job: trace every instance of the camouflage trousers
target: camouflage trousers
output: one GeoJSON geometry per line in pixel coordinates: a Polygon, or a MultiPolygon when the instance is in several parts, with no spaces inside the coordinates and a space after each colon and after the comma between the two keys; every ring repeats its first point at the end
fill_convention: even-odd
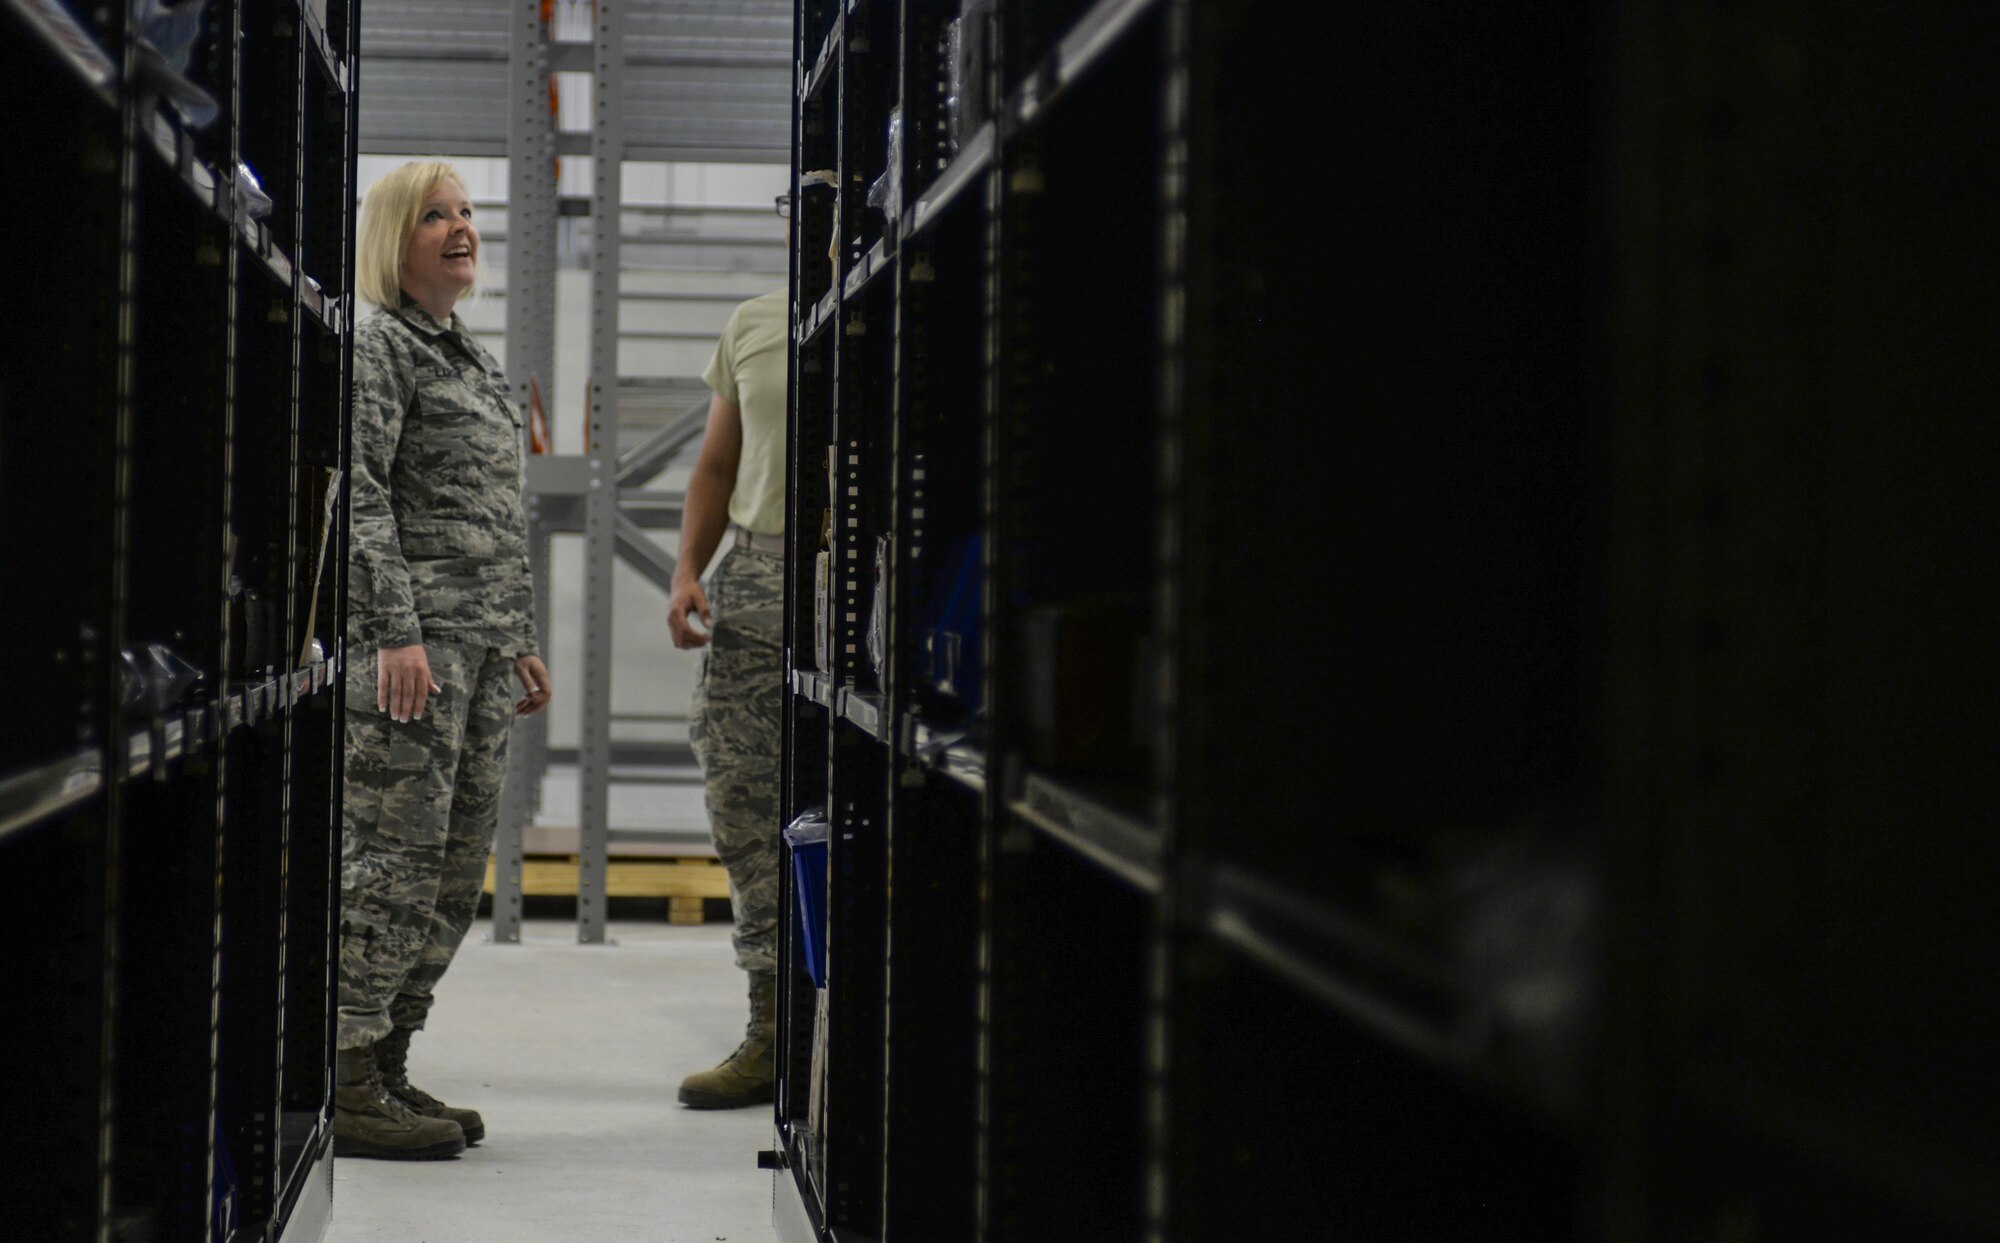
{"type": "Polygon", "coordinates": [[[784,562],[780,556],[736,548],[729,552],[712,575],[708,593],[714,616],[712,634],[693,696],[689,737],[704,774],[705,798],[714,845],[729,877],[735,924],[733,940],[738,965],[748,973],[774,973],[779,910],[782,665],[784,562]]]}
{"type": "Polygon", "coordinates": [[[338,1045],[343,1048],[370,1045],[396,1028],[420,1030],[432,1005],[434,990],[474,920],[496,827],[515,692],[512,657],[481,647],[429,641],[424,645],[434,680],[441,688],[418,720],[399,723],[376,708],[377,657],[374,652],[352,662],[347,675],[338,1045]]]}

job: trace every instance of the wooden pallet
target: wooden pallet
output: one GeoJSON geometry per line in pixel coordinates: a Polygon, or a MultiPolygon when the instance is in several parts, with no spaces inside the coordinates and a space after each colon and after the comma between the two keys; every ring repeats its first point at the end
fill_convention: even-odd
{"type": "MultiPolygon", "coordinates": [[[[683,858],[613,858],[607,864],[606,893],[608,897],[668,898],[670,923],[677,924],[703,924],[705,899],[730,897],[727,875],[719,861],[713,858],[683,858]]],[[[528,856],[523,863],[523,896],[577,896],[579,856],[528,856]]],[[[485,887],[486,894],[494,893],[495,861],[489,858],[485,887]]]]}

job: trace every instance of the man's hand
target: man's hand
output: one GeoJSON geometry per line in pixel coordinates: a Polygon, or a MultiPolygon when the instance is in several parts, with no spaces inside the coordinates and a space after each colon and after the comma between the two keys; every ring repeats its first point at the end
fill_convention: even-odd
{"type": "Polygon", "coordinates": [[[704,628],[713,631],[713,613],[707,597],[698,579],[689,578],[676,582],[671,595],[668,610],[668,623],[675,647],[684,650],[696,649],[708,644],[709,634],[694,629],[689,618],[689,613],[698,613],[704,628]]]}
{"type": "Polygon", "coordinates": [[[377,707],[400,723],[421,719],[429,695],[442,692],[431,673],[425,648],[420,644],[379,649],[377,707]]]}
{"type": "Polygon", "coordinates": [[[527,692],[516,704],[514,710],[517,716],[526,717],[537,714],[547,707],[552,697],[552,684],[548,670],[539,657],[532,655],[518,657],[514,663],[515,672],[527,692]]]}
{"type": "Polygon", "coordinates": [[[728,506],[735,487],[743,438],[740,408],[719,394],[712,397],[700,454],[685,493],[678,567],[670,595],[668,622],[674,645],[683,651],[707,646],[711,634],[694,629],[690,615],[698,613],[707,632],[713,631],[713,610],[699,578],[728,530],[728,506]]]}

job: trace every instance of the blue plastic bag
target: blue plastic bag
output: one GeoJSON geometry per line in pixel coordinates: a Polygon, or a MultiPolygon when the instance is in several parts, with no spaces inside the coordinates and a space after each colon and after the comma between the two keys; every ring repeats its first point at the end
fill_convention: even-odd
{"type": "Polygon", "coordinates": [[[825,942],[830,825],[823,811],[816,809],[798,816],[782,833],[790,849],[802,952],[801,962],[815,988],[824,988],[826,981],[826,946],[825,942]]]}

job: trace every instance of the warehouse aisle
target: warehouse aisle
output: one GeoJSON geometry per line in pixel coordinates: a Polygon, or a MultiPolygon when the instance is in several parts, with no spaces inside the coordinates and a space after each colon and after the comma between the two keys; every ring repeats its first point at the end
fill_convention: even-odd
{"type": "Polygon", "coordinates": [[[744,1019],[744,975],[733,966],[726,924],[674,928],[663,923],[615,923],[613,946],[579,947],[569,921],[529,921],[520,948],[489,945],[482,919],[446,979],[430,1029],[412,1045],[413,1077],[444,1099],[483,1110],[488,1139],[456,1161],[420,1163],[343,1160],[336,1165],[334,1220],[324,1243],[714,1243],[768,1243],[772,1240],[770,1175],[755,1168],[757,1150],[771,1146],[769,1108],[713,1113],[684,1110],[673,1099],[681,1075],[712,1064],[737,1044],[744,1019]]]}

